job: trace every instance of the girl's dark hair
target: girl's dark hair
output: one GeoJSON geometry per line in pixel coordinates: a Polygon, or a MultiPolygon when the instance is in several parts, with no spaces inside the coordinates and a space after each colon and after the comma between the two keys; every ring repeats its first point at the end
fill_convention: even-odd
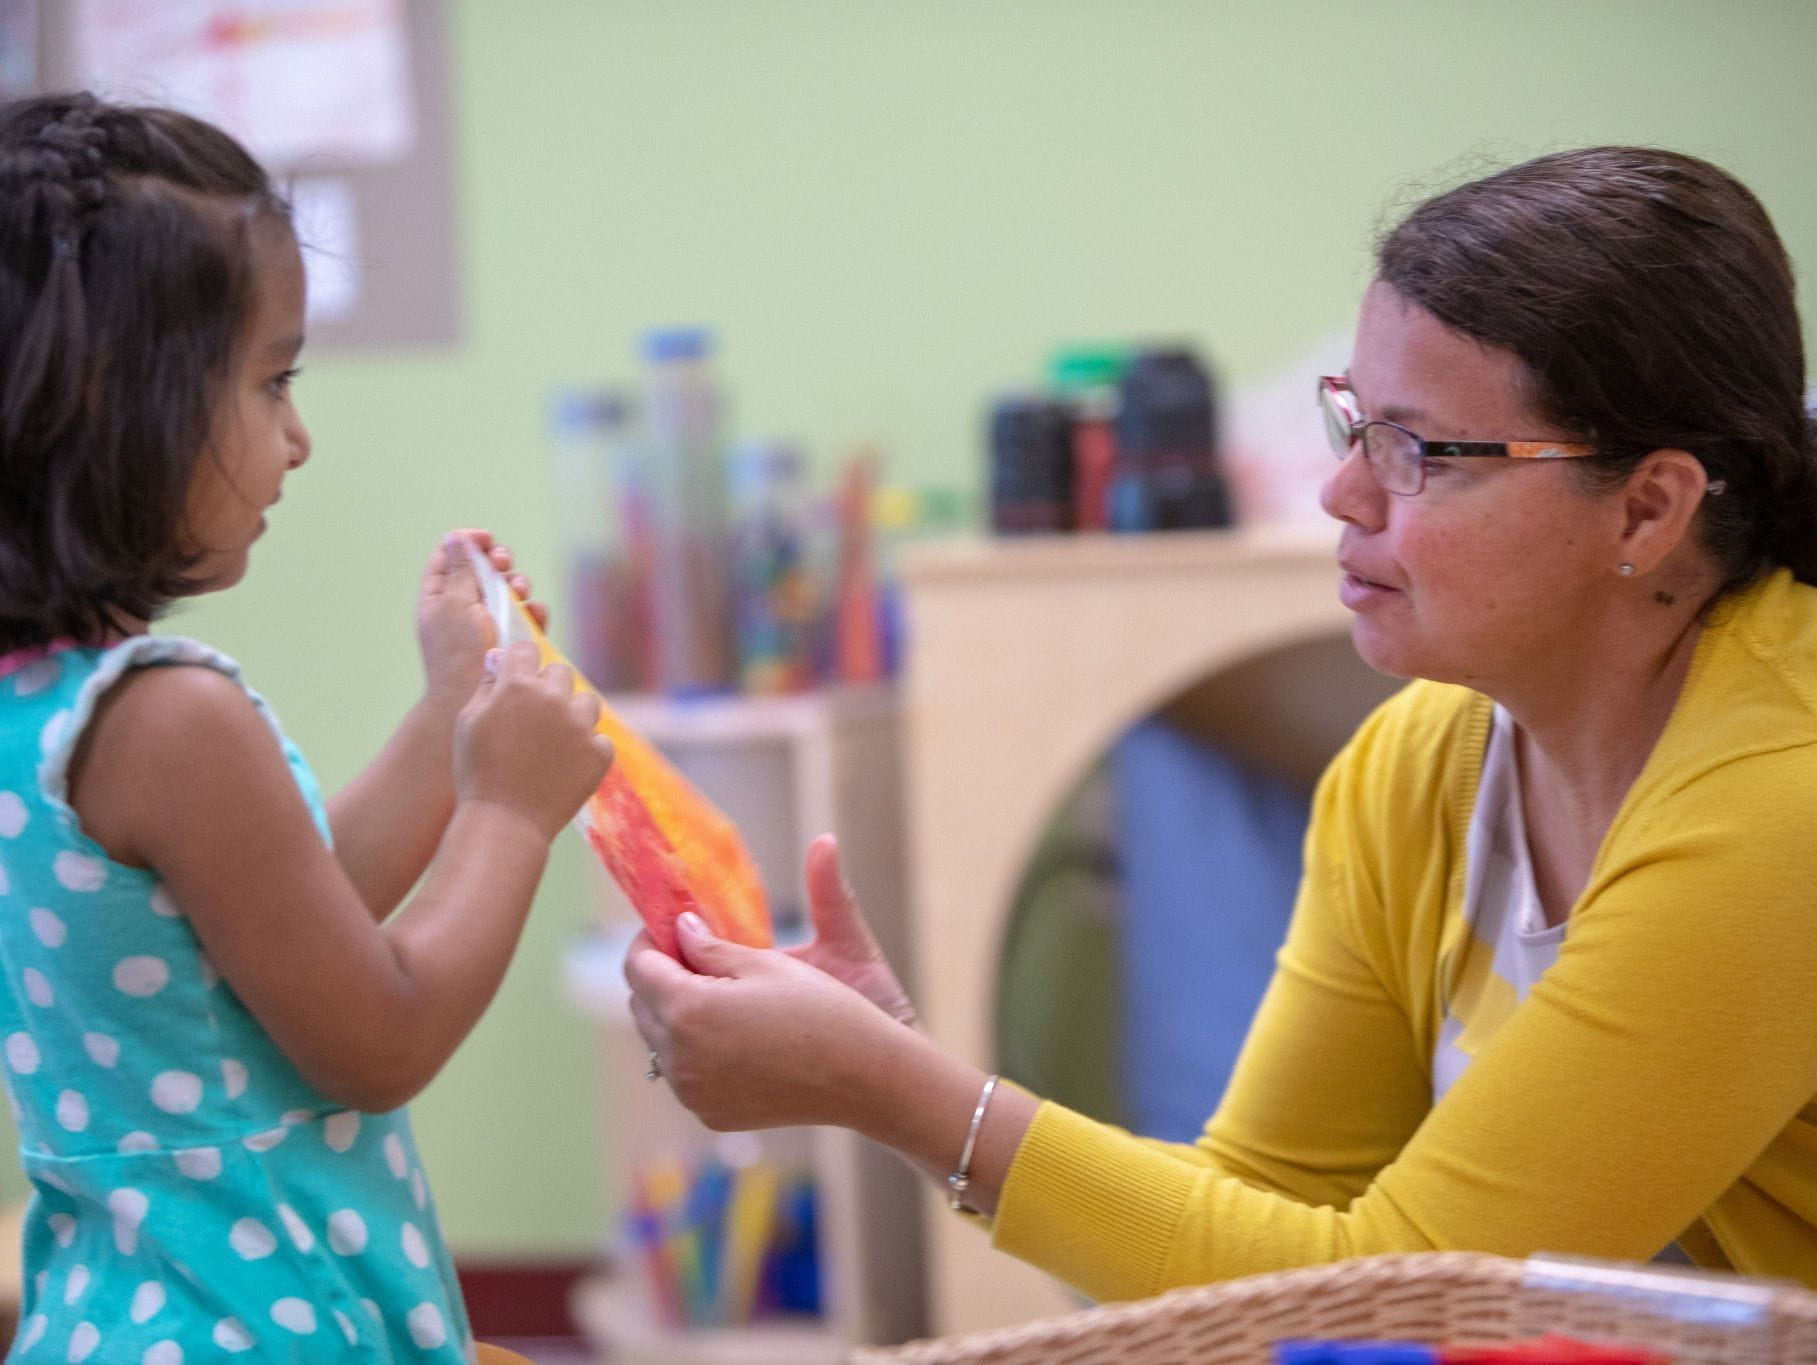
{"type": "Polygon", "coordinates": [[[192,470],[206,448],[237,345],[253,306],[252,229],[263,220],[288,227],[288,209],[259,165],[231,137],[206,123],[172,110],[115,106],[78,92],[0,105],[0,652],[68,637],[95,642],[124,617],[148,620],[194,585],[181,533],[192,470]]]}
{"type": "Polygon", "coordinates": [[[1573,465],[1592,489],[1620,483],[1655,449],[1687,449],[1726,490],[1701,504],[1697,528],[1729,591],[1782,564],[1805,583],[1817,583],[1817,449],[1804,410],[1805,361],[1791,263],[1764,209],[1745,186],[1706,160],[1662,150],[1612,145],[1547,155],[1450,190],[1418,205],[1376,245],[1379,279],[1453,329],[1516,354],[1531,375],[1535,410],[1560,427],[1596,442],[1600,456],[1573,465]]]}

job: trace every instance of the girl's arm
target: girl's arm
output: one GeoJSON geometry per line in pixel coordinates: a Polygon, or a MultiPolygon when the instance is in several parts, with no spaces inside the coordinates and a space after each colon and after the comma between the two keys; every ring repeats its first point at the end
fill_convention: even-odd
{"type": "Polygon", "coordinates": [[[92,725],[72,786],[72,801],[84,826],[116,860],[154,869],[188,919],[212,962],[299,1069],[329,1100],[376,1112],[403,1104],[432,1078],[489,1004],[512,955],[552,838],[602,778],[610,760],[610,745],[593,734],[598,700],[571,694],[572,675],[560,665],[538,670],[534,647],[522,644],[502,653],[496,678],[483,682],[453,724],[453,809],[420,890],[385,925],[376,924],[357,886],[320,837],[272,732],[236,683],[213,671],[186,666],[138,670],[113,689],[92,725]]]}
{"type": "MultiPolygon", "coordinates": [[[[473,539],[502,573],[510,574],[513,556],[485,530],[470,529],[452,533],[429,559],[418,594],[417,631],[426,674],[425,692],[378,755],[350,784],[327,802],[336,852],[349,878],[374,917],[383,920],[422,877],[454,812],[452,750],[455,719],[480,681],[482,656],[495,640],[459,538],[473,539]]],[[[519,575],[509,575],[519,597],[528,598],[530,584],[519,575]]],[[[546,609],[532,602],[529,609],[546,625],[546,609]]]]}

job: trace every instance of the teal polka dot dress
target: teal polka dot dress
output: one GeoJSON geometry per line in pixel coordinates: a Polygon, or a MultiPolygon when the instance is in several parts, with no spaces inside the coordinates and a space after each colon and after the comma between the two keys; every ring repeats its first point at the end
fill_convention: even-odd
{"type": "MultiPolygon", "coordinates": [[[[233,661],[191,640],[140,636],[108,650],[74,648],[0,660],[0,1054],[34,1196],[24,1235],[25,1286],[20,1328],[9,1360],[180,1365],[204,1361],[461,1361],[473,1353],[458,1288],[405,1113],[365,1114],[336,1107],[313,1090],[209,963],[182,912],[152,873],[118,864],[82,832],[66,799],[69,759],[103,692],[134,666],[205,666],[240,680],[233,661]]],[[[260,698],[249,693],[278,736],[325,839],[328,824],[315,780],[260,698]]]]}

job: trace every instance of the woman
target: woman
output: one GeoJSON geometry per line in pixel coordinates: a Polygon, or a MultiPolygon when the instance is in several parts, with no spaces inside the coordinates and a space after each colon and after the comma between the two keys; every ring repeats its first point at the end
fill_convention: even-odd
{"type": "Polygon", "coordinates": [[[1460,1248],[1523,1256],[1538,1249],[1642,1260],[1673,1248],[1703,1265],[1817,1282],[1817,592],[1817,466],[1802,407],[1803,351],[1788,258],[1749,191],[1709,163],[1652,149],[1594,148],[1540,158],[1426,201],[1381,240],[1347,376],[1320,384],[1341,461],[1322,498],[1342,526],[1339,588],[1363,659],[1412,683],[1367,721],[1321,781],[1289,940],[1227,1093],[1196,1144],[1171,1146],[1130,1136],[988,1079],[916,1032],[823,843],[809,853],[819,943],[792,956],[737,948],[687,926],[680,965],[642,944],[627,962],[640,1029],[681,1099],[717,1128],[824,1122],[852,1127],[907,1154],[994,1220],[994,1242],[1103,1299],[1378,1252],[1460,1248]]]}

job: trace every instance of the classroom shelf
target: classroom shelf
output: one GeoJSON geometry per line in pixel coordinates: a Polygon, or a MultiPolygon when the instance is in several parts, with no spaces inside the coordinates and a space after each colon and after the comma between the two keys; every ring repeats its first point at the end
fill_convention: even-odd
{"type": "Polygon", "coordinates": [[[583,1282],[572,1299],[574,1316],[584,1331],[607,1348],[611,1365],[833,1365],[845,1359],[850,1346],[827,1329],[784,1321],[762,1322],[749,1327],[681,1333],[651,1319],[639,1288],[622,1280],[600,1277],[583,1282]]]}
{"type": "MultiPolygon", "coordinates": [[[[1316,771],[1346,736],[1382,681],[1367,674],[1348,645],[1348,616],[1336,597],[1335,530],[1211,531],[1134,536],[1058,534],[918,546],[903,562],[909,641],[904,686],[906,785],[915,950],[923,984],[916,1001],[931,1035],[985,1070],[996,1068],[994,1027],[1002,957],[1017,887],[1048,820],[1084,771],[1128,725],[1187,693],[1237,741],[1265,750],[1262,760],[1285,771],[1316,771]]],[[[983,1230],[947,1214],[932,1190],[925,1195],[930,1313],[935,1332],[951,1335],[1068,1312],[1080,1300],[1056,1280],[991,1248],[983,1230]]]]}
{"type": "MultiPolygon", "coordinates": [[[[802,856],[810,839],[829,829],[838,836],[846,870],[885,951],[906,965],[898,702],[892,687],[872,685],[769,698],[728,697],[684,702],[617,696],[612,705],[738,824],[758,864],[782,937],[806,935],[802,856]]],[[[762,1323],[745,1330],[678,1331],[654,1319],[635,1278],[590,1283],[576,1296],[576,1315],[608,1358],[662,1365],[704,1365],[721,1360],[811,1362],[840,1359],[855,1344],[888,1344],[921,1335],[926,1327],[918,1178],[905,1163],[856,1134],[832,1128],[795,1128],[751,1134],[767,1161],[811,1173],[816,1183],[823,1314],[818,1324],[762,1323]]],[[[630,1020],[620,964],[637,922],[630,906],[601,870],[591,870],[601,933],[569,954],[569,1000],[600,1022],[606,1115],[615,1162],[607,1183],[621,1205],[627,1190],[625,1172],[657,1156],[708,1151],[716,1140],[676,1102],[667,1086],[645,1080],[647,1056],[630,1020]]]]}

